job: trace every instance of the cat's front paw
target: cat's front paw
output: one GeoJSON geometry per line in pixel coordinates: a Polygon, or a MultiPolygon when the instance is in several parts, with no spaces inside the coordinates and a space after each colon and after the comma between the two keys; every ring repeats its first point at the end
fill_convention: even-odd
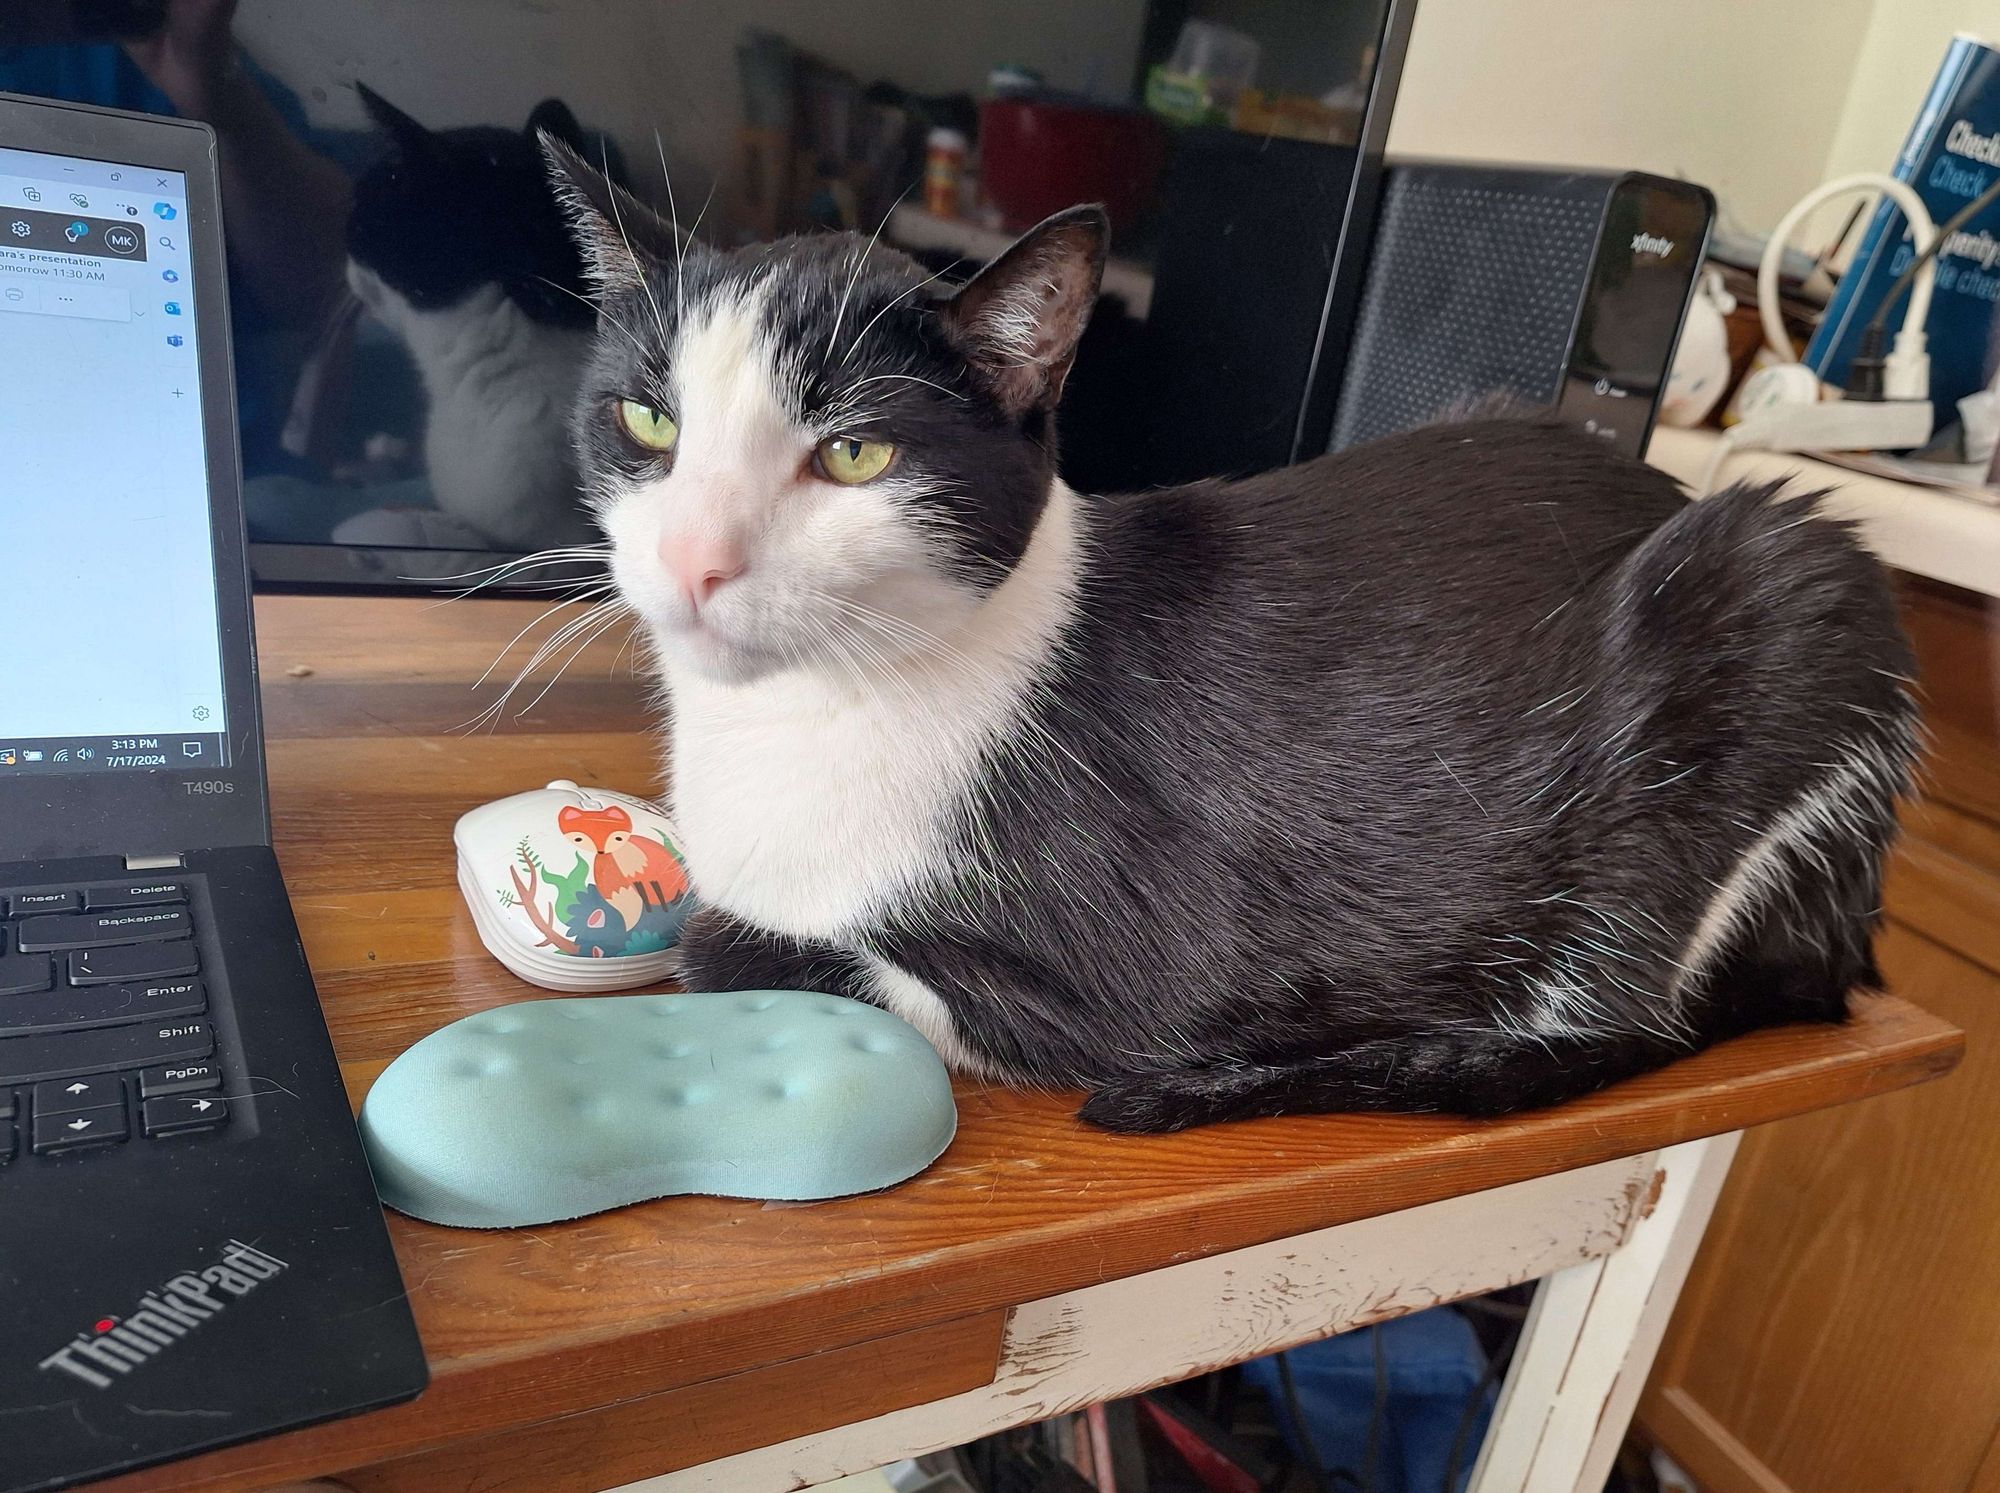
{"type": "Polygon", "coordinates": [[[1097,1089],[1081,1107],[1079,1117],[1108,1130],[1132,1133],[1165,1133],[1228,1120],[1291,1112],[1305,1106],[1291,1101],[1290,1070],[1224,1059],[1213,1064],[1135,1072],[1113,1080],[1097,1089]]]}
{"type": "Polygon", "coordinates": [[[1190,1105],[1186,1094],[1159,1074],[1140,1074],[1112,1081],[1093,1092],[1078,1110],[1079,1117],[1087,1123],[1118,1133],[1170,1133],[1204,1123],[1208,1117],[1200,1108],[1190,1105]]]}
{"type": "Polygon", "coordinates": [[[687,989],[718,991],[745,988],[740,978],[749,972],[750,961],[745,958],[745,945],[756,942],[761,936],[729,914],[705,904],[692,912],[684,925],[675,951],[678,963],[677,977],[687,989]]]}
{"type": "Polygon", "coordinates": [[[689,990],[720,991],[755,989],[797,989],[852,995],[846,960],[835,949],[807,945],[756,927],[713,906],[701,906],[688,918],[678,946],[680,983],[689,990]]]}

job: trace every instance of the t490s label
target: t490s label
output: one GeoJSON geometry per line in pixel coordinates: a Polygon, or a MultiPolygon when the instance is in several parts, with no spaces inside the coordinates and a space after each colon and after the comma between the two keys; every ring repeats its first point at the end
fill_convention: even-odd
{"type": "Polygon", "coordinates": [[[233,1239],[226,1244],[217,1263],[178,1274],[144,1296],[123,1316],[106,1316],[37,1365],[44,1372],[62,1372],[99,1390],[111,1387],[119,1376],[130,1374],[285,1269],[288,1263],[233,1239]]]}

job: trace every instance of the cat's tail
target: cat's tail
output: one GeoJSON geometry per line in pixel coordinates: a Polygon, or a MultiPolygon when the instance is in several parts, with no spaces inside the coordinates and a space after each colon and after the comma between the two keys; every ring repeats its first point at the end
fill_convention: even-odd
{"type": "MultiPolygon", "coordinates": [[[[1554,1033],[1471,1027],[1359,1042],[1328,1054],[1263,1061],[1226,1061],[1126,1074],[1097,1088],[1080,1108],[1080,1118],[1107,1129],[1134,1133],[1174,1131],[1227,1120],[1332,1112],[1444,1113],[1474,1117],[1492,1117],[1556,1104],[1656,1069],[1731,1036],[1786,1022],[1837,1019],[1842,1011],[1826,1006],[1826,989],[1814,970],[1745,957],[1735,960],[1724,976],[1729,996],[1697,1028],[1554,1033]]],[[[1835,992],[1844,1007],[1845,988],[1835,992]]]]}
{"type": "Polygon", "coordinates": [[[1082,1119],[1110,1130],[1137,1133],[1174,1131],[1224,1121],[1266,1116],[1355,1111],[1432,1112],[1488,1117],[1557,1103],[1660,1066],[1689,1050],[1686,1044],[1653,1034],[1545,1038],[1476,1029],[1365,1042],[1322,1056],[1267,1063],[1227,1062],[1133,1073],[1093,1091],[1079,1112],[1082,1119]]]}
{"type": "Polygon", "coordinates": [[[1640,971],[1635,982],[1661,991],[1683,1028],[1741,1027],[1743,1002],[1762,1021],[1843,1015],[1849,987],[1877,983],[1869,946],[1879,914],[1881,869],[1919,756],[1921,727],[1913,690],[1914,662],[1885,572],[1846,524],[1821,512],[1822,492],[1782,497],[1775,486],[1740,486],[1683,509],[1617,568],[1597,597],[1588,635],[1603,669],[1600,792],[1580,881],[1621,894],[1636,920],[1664,934],[1669,970],[1640,971]]]}

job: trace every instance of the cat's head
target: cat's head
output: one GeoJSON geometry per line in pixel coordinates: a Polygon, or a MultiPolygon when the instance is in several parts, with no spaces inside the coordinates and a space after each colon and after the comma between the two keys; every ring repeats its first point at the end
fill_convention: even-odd
{"type": "Polygon", "coordinates": [[[919,649],[973,616],[1021,562],[1056,479],[1055,408],[1098,288],[1109,232],[1101,209],[1073,208],[1035,228],[961,289],[940,285],[905,254],[854,234],[821,234],[723,253],[686,238],[568,152],[552,145],[549,155],[601,299],[599,334],[574,421],[587,486],[613,546],[613,576],[669,665],[723,681],[748,681],[797,667],[835,675],[919,649]]]}
{"type": "Polygon", "coordinates": [[[351,283],[379,311],[384,289],[420,313],[450,309],[484,286],[495,285],[539,322],[583,327],[591,324],[583,262],[544,169],[538,137],[546,133],[580,150],[583,132],[568,107],[554,98],[537,105],[521,131],[490,127],[431,130],[362,83],[356,91],[389,144],[382,158],[357,181],[348,231],[351,283]]]}

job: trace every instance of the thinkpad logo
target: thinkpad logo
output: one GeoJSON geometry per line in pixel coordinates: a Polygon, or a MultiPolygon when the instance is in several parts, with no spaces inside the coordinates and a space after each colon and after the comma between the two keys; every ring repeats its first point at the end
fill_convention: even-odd
{"type": "Polygon", "coordinates": [[[37,1366],[45,1372],[63,1372],[97,1389],[109,1388],[116,1382],[113,1376],[130,1374],[288,1267],[287,1262],[234,1240],[229,1240],[218,1263],[176,1275],[146,1295],[124,1316],[106,1316],[37,1366]]]}

